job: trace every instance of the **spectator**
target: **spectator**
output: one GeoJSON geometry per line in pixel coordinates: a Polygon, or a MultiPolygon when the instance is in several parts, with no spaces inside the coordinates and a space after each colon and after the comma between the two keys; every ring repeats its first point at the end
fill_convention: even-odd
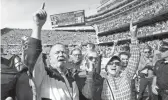
{"type": "MultiPolygon", "coordinates": [[[[128,50],[129,46],[124,46],[128,49],[123,50],[126,52],[121,52],[119,53],[119,57],[121,61],[121,71],[124,71],[126,68],[128,64],[129,59],[131,55],[130,54],[130,50],[129,48],[128,50]]],[[[132,96],[132,99],[135,100],[136,100],[136,92],[135,81],[137,80],[133,79],[131,80],[131,84],[132,94],[131,92],[132,96]]]]}
{"type": "Polygon", "coordinates": [[[143,100],[143,96],[147,86],[148,86],[148,95],[150,100],[152,99],[151,84],[152,84],[153,74],[153,69],[152,65],[153,67],[153,61],[152,63],[153,59],[152,61],[153,58],[151,57],[152,53],[152,48],[150,46],[146,45],[143,50],[144,54],[144,56],[142,53],[139,65],[139,70],[140,80],[139,93],[138,100],[143,100]]]}
{"type": "Polygon", "coordinates": [[[97,75],[93,77],[93,96],[93,100],[98,100],[102,99],[103,100],[107,99],[111,100],[120,99],[130,100],[132,98],[131,95],[131,87],[130,89],[131,80],[136,71],[138,62],[139,62],[139,52],[137,44],[136,33],[136,26],[133,27],[131,22],[130,26],[130,30],[132,34],[132,38],[131,53],[131,57],[128,64],[127,68],[121,74],[120,63],[120,58],[117,56],[113,56],[108,62],[106,68],[106,70],[108,74],[106,78],[105,79],[101,78],[102,77],[97,74],[97,75]]]}
{"type": "MultiPolygon", "coordinates": [[[[44,9],[42,8],[37,12],[35,13],[34,20],[35,26],[33,30],[33,32],[30,38],[29,37],[28,49],[25,50],[25,53],[27,57],[25,64],[27,65],[30,71],[30,74],[32,74],[34,80],[37,87],[37,99],[41,99],[44,100],[48,99],[57,100],[79,100],[79,95],[78,88],[74,79],[66,68],[66,66],[65,66],[68,59],[68,53],[66,47],[62,44],[58,43],[52,47],[49,54],[50,66],[45,66],[45,64],[43,62],[41,53],[42,49],[41,42],[41,29],[44,24],[46,20],[47,15],[44,9]]],[[[87,74],[86,85],[89,80],[90,80],[91,74],[87,74]]],[[[90,88],[88,87],[83,86],[82,92],[85,92],[85,88],[90,88]]]]}
{"type": "Polygon", "coordinates": [[[70,59],[71,57],[70,61],[71,60],[70,62],[74,64],[75,66],[74,65],[75,69],[76,70],[80,70],[80,66],[82,61],[82,51],[80,49],[76,48],[72,50],[70,54],[71,55],[70,59]]]}
{"type": "Polygon", "coordinates": [[[164,42],[167,44],[165,44],[160,47],[161,55],[162,59],[156,62],[154,69],[155,78],[154,76],[152,86],[152,91],[155,95],[154,94],[154,99],[152,100],[168,100],[168,77],[167,79],[168,75],[167,73],[168,71],[168,66],[167,68],[168,64],[168,42],[164,42]]]}
{"type": "Polygon", "coordinates": [[[87,46],[87,52],[94,51],[95,49],[95,44],[91,43],[88,43],[87,46]]]}
{"type": "Polygon", "coordinates": [[[121,52],[120,51],[119,56],[121,60],[122,71],[123,69],[124,71],[126,67],[127,67],[130,56],[131,56],[129,52],[121,52]]]}
{"type": "Polygon", "coordinates": [[[102,62],[98,62],[100,61],[99,58],[100,60],[99,56],[96,51],[90,51],[86,57],[86,70],[78,73],[78,74],[75,75],[75,79],[76,81],[80,92],[85,90],[87,92],[83,92],[85,97],[83,97],[81,96],[80,100],[92,100],[92,96],[93,96],[91,91],[90,90],[91,87],[92,89],[91,84],[91,83],[94,81],[90,80],[89,81],[90,84],[85,84],[87,85],[85,86],[89,88],[85,88],[82,90],[82,88],[87,80],[86,81],[87,74],[93,74],[97,73],[97,69],[96,67],[102,62]],[[89,73],[92,71],[94,73],[89,73]],[[91,86],[88,86],[89,85],[91,86]],[[86,99],[87,98],[89,99],[86,99]]]}
{"type": "MultiPolygon", "coordinates": [[[[33,78],[28,68],[25,64],[26,60],[25,62],[25,58],[26,58],[24,54],[25,54],[24,51],[26,48],[24,47],[28,45],[25,44],[23,45],[22,46],[22,58],[19,58],[15,60],[16,64],[14,65],[17,65],[21,68],[18,71],[16,84],[15,88],[16,87],[15,91],[16,95],[16,99],[19,100],[37,100],[37,97],[35,84],[33,79],[31,78],[33,78]]],[[[23,41],[26,42],[28,41],[23,41]]]]}

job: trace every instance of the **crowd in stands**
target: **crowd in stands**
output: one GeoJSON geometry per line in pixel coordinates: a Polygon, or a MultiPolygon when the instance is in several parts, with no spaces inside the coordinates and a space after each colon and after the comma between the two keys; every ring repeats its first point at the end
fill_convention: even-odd
{"type": "MultiPolygon", "coordinates": [[[[88,42],[96,43],[96,36],[94,32],[77,32],[55,31],[49,31],[45,30],[43,31],[42,32],[42,36],[44,47],[44,52],[47,53],[49,52],[51,45],[53,45],[55,43],[63,43],[67,44],[70,49],[74,47],[76,45],[82,44],[86,44],[88,42]],[[66,39],[68,41],[63,41],[66,39]],[[73,37],[75,36],[76,38],[73,37]],[[45,38],[46,37],[48,38],[45,38]],[[84,38],[85,37],[87,38],[84,38]],[[47,46],[48,45],[50,46],[47,46]]],[[[2,44],[4,45],[1,45],[4,50],[4,54],[20,54],[21,50],[21,36],[26,35],[24,36],[28,36],[31,32],[31,30],[26,30],[20,29],[22,30],[17,29],[13,29],[15,30],[10,31],[2,36],[2,44]]],[[[167,31],[168,23],[168,21],[163,22],[155,23],[154,25],[146,26],[138,28],[138,37],[146,36],[158,33],[158,34],[165,30],[166,31],[167,31]]],[[[116,39],[121,40],[129,39],[130,38],[130,34],[127,30],[127,32],[124,32],[106,36],[99,37],[99,41],[100,43],[111,42],[116,39]]],[[[103,55],[106,56],[108,52],[109,48],[109,46],[96,46],[97,50],[106,54],[103,55]]],[[[155,43],[157,43],[158,45],[159,41],[160,40],[155,40],[157,41],[151,41],[147,43],[150,43],[152,48],[155,43]]],[[[121,44],[120,46],[116,47],[118,48],[117,51],[119,51],[122,46],[121,44]]],[[[83,51],[87,50],[86,49],[86,46],[83,46],[83,51]]]]}
{"type": "MultiPolygon", "coordinates": [[[[86,42],[86,40],[90,42],[96,43],[95,42],[96,37],[95,32],[77,32],[61,31],[47,30],[43,30],[42,32],[42,36],[43,44],[51,44],[49,45],[61,42],[62,44],[62,42],[67,45],[69,44],[73,44],[76,43],[76,44],[80,43],[85,44],[86,42]],[[68,41],[65,41],[66,40],[68,41]]],[[[19,44],[21,43],[21,39],[20,38],[24,35],[29,37],[32,32],[32,30],[28,29],[13,29],[8,32],[7,33],[6,32],[2,30],[2,33],[6,33],[6,34],[3,34],[1,38],[2,38],[2,40],[1,44],[19,44]]]]}
{"type": "MultiPolygon", "coordinates": [[[[49,52],[51,45],[55,44],[56,43],[64,43],[70,47],[73,47],[74,45],[85,44],[89,42],[96,43],[96,36],[95,32],[77,32],[59,31],[55,31],[43,30],[42,33],[42,37],[44,48],[44,52],[47,53],[49,52]],[[50,46],[47,46],[48,45],[50,46]]],[[[5,34],[3,34],[1,38],[2,40],[2,45],[1,45],[4,49],[4,54],[20,54],[21,38],[23,35],[28,36],[29,36],[32,31],[33,30],[27,29],[15,29],[11,30],[5,34]]],[[[137,34],[138,32],[138,37],[141,37],[146,36],[159,34],[165,31],[168,31],[167,29],[168,25],[168,21],[164,21],[162,22],[158,22],[153,25],[145,26],[138,28],[137,34]]],[[[127,30],[127,32],[123,32],[111,35],[103,36],[99,36],[99,42],[102,43],[111,42],[116,39],[119,40],[125,40],[130,39],[130,34],[127,30]]],[[[108,47],[102,46],[98,46],[97,49],[103,52],[108,52],[108,47]]],[[[83,51],[85,51],[85,46],[83,46],[83,51]]],[[[5,33],[5,31],[1,31],[4,33],[5,33]]]]}
{"type": "MultiPolygon", "coordinates": [[[[63,43],[67,45],[74,45],[85,44],[89,42],[96,43],[96,33],[94,32],[77,32],[61,31],[47,30],[43,30],[42,33],[42,38],[44,47],[50,47],[48,48],[46,48],[44,52],[48,52],[50,48],[51,46],[52,45],[56,43],[63,43]]],[[[21,37],[24,36],[30,36],[30,35],[32,32],[32,30],[28,29],[6,29],[1,31],[3,35],[1,37],[1,45],[3,49],[4,47],[4,54],[20,54],[20,50],[19,49],[21,45],[21,37]],[[9,30],[11,31],[8,31],[9,30]]]]}
{"type": "MultiPolygon", "coordinates": [[[[44,8],[46,3],[43,3],[42,7],[33,16],[34,25],[33,30],[11,29],[7,31],[2,30],[2,48],[0,49],[13,56],[9,59],[1,57],[1,61],[2,87],[1,99],[4,100],[143,100],[147,98],[149,100],[168,100],[168,73],[167,75],[168,70],[167,66],[168,62],[168,37],[161,37],[156,39],[143,41],[138,40],[138,37],[149,36],[155,34],[163,33],[168,28],[168,21],[160,22],[153,25],[140,27],[138,30],[137,25],[133,25],[134,18],[129,24],[129,30],[130,31],[107,36],[102,42],[113,42],[113,46],[103,46],[95,45],[96,41],[96,32],[84,32],[60,31],[46,30],[42,31],[42,28],[46,21],[47,17],[47,13],[44,8]],[[122,44],[118,43],[124,39],[130,39],[130,42],[126,42],[122,44]],[[47,47],[48,52],[44,51],[47,47]],[[145,90],[148,85],[148,91],[145,90]],[[139,85],[138,89],[134,88],[139,85]],[[19,57],[18,51],[21,54],[19,57]],[[138,81],[136,84],[136,77],[138,81]]],[[[156,6],[164,2],[162,0],[154,4],[156,6]]],[[[146,12],[149,14],[154,14],[151,12],[146,12]]],[[[146,15],[141,13],[138,18],[142,15],[146,15]]],[[[148,7],[153,9],[152,6],[148,7]]],[[[123,22],[127,24],[127,21],[123,22]]],[[[136,18],[136,16],[131,17],[136,18]]],[[[116,23],[118,27],[118,23],[116,23]]]]}
{"type": "MultiPolygon", "coordinates": [[[[165,31],[168,31],[167,26],[168,28],[168,21],[164,21],[162,22],[158,22],[152,25],[146,26],[145,26],[138,28],[137,34],[138,32],[138,37],[143,37],[153,35],[159,34],[165,31]]],[[[125,40],[130,38],[130,34],[127,30],[127,32],[123,32],[115,34],[104,36],[99,36],[99,41],[100,43],[111,42],[116,39],[119,40],[125,40]]]]}
{"type": "MultiPolygon", "coordinates": [[[[150,41],[149,40],[145,42],[141,42],[139,45],[140,49],[141,52],[146,44],[147,44],[151,47],[152,47],[153,50],[159,49],[158,48],[160,44],[163,40],[168,41],[168,38],[166,38],[161,40],[159,39],[158,39],[150,41]]],[[[103,45],[101,46],[96,46],[96,50],[100,51],[106,59],[107,58],[109,57],[108,53],[111,51],[111,47],[113,46],[107,46],[103,45]]],[[[128,45],[129,47],[129,42],[127,42],[127,43],[116,46],[116,52],[115,50],[116,55],[117,53],[122,51],[122,48],[128,45]]]]}
{"type": "Polygon", "coordinates": [[[125,2],[126,1],[122,2],[124,1],[120,2],[122,3],[116,4],[113,6],[109,8],[103,12],[98,13],[98,14],[86,17],[86,20],[89,21],[93,21],[103,17],[109,17],[109,14],[111,16],[116,15],[116,14],[121,12],[124,11],[125,11],[135,6],[145,2],[145,1],[149,1],[147,0],[140,0],[142,1],[136,0],[128,0],[125,2]]]}
{"type": "Polygon", "coordinates": [[[52,31],[45,34],[44,32],[42,39],[45,41],[42,43],[47,44],[48,44],[52,43],[50,44],[59,43],[63,43],[67,45],[71,44],[75,44],[73,43],[78,44],[80,43],[85,44],[87,39],[89,41],[95,43],[96,35],[95,37],[95,32],[76,32],[60,31],[52,31]],[[48,39],[45,39],[45,38],[47,34],[48,39]],[[66,40],[68,41],[65,41],[66,40]]]}
{"type": "Polygon", "coordinates": [[[124,3],[127,1],[133,1],[131,0],[117,0],[113,2],[112,2],[109,4],[105,6],[100,8],[98,11],[100,13],[101,11],[101,13],[106,11],[110,9],[115,9],[117,5],[118,6],[122,4],[121,3],[125,2],[124,3]]]}
{"type": "Polygon", "coordinates": [[[98,31],[99,33],[107,31],[114,28],[117,28],[129,23],[131,19],[132,20],[134,21],[132,22],[137,22],[143,19],[144,18],[152,17],[153,16],[158,14],[162,11],[167,9],[168,7],[168,1],[166,0],[160,0],[156,2],[153,1],[146,3],[143,5],[139,7],[137,7],[133,9],[129,9],[123,13],[115,15],[112,19],[111,17],[110,20],[106,20],[102,23],[98,25],[98,31]],[[151,2],[153,2],[155,3],[151,5],[151,2]]]}

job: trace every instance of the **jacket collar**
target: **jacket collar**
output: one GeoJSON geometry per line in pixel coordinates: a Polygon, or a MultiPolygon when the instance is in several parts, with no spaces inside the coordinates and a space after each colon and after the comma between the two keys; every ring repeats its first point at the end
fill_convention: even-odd
{"type": "MultiPolygon", "coordinates": [[[[65,81],[61,73],[56,69],[53,69],[50,65],[49,67],[45,67],[45,69],[47,73],[47,76],[48,74],[50,78],[54,78],[56,80],[61,81],[65,83],[65,81]]],[[[71,71],[67,69],[66,70],[66,71],[64,75],[65,75],[71,87],[72,87],[72,82],[76,81],[75,80],[74,77],[72,77],[71,71]]]]}

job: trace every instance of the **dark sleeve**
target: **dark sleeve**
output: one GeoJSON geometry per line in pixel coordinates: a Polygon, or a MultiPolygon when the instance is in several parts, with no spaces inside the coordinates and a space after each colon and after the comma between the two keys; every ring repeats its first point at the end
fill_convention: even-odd
{"type": "Polygon", "coordinates": [[[89,72],[84,83],[85,83],[82,89],[82,94],[88,99],[92,99],[93,95],[92,92],[93,78],[93,72],[89,72]]]}
{"type": "Polygon", "coordinates": [[[157,61],[154,67],[154,68],[153,72],[156,77],[157,69],[159,66],[159,62],[161,61],[157,61]]]}
{"type": "Polygon", "coordinates": [[[95,73],[88,73],[85,83],[85,84],[82,90],[83,95],[88,99],[96,100],[100,100],[101,98],[101,94],[103,86],[103,81],[104,79],[99,75],[101,74],[95,73]]]}
{"type": "Polygon", "coordinates": [[[29,38],[28,42],[27,47],[25,50],[25,63],[28,67],[30,72],[32,72],[34,68],[34,66],[39,56],[42,51],[42,49],[41,40],[40,40],[33,38],[29,38]]]}
{"type": "Polygon", "coordinates": [[[93,91],[92,95],[93,93],[93,100],[101,100],[101,96],[103,87],[104,78],[102,78],[100,74],[95,73],[93,76],[93,84],[92,89],[93,87],[92,93],[93,91]]]}
{"type": "Polygon", "coordinates": [[[98,64],[96,66],[96,70],[95,70],[97,74],[100,74],[101,70],[101,67],[102,55],[99,55],[98,60],[98,64]]]}
{"type": "MultiPolygon", "coordinates": [[[[5,100],[7,97],[11,97],[14,98],[15,96],[16,95],[15,93],[16,79],[15,75],[16,77],[16,75],[11,74],[7,73],[9,74],[3,74],[2,72],[1,77],[1,100],[5,100]]],[[[12,99],[14,100],[16,99],[12,99]]]]}

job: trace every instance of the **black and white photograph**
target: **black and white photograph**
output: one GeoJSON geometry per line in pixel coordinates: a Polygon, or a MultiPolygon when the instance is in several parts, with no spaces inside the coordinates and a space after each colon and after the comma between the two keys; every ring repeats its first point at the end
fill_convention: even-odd
{"type": "Polygon", "coordinates": [[[168,0],[0,0],[0,11],[1,49],[0,84],[1,82],[0,90],[1,88],[0,100],[168,100],[168,0]]]}

